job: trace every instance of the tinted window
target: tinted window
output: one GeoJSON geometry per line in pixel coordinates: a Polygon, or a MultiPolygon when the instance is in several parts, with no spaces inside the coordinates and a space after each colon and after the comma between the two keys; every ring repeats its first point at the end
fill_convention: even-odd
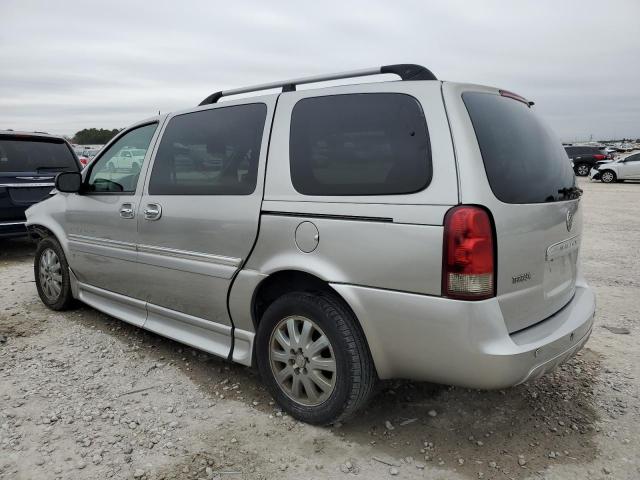
{"type": "Polygon", "coordinates": [[[77,171],[78,167],[71,150],[62,140],[26,138],[12,138],[0,137],[0,172],[30,172],[43,173],[54,171],[77,171]]]}
{"type": "Polygon", "coordinates": [[[149,186],[149,193],[157,195],[167,194],[196,195],[249,195],[255,190],[260,149],[267,109],[265,104],[249,104],[195,112],[174,117],[169,123],[164,133],[155,158],[149,186]]]}
{"type": "Polygon", "coordinates": [[[521,102],[495,94],[475,92],[463,93],[463,99],[473,124],[489,182],[494,195],[500,200],[507,203],[535,203],[566,199],[561,190],[575,186],[575,176],[562,145],[553,133],[528,106],[521,102]]]}
{"type": "Polygon", "coordinates": [[[378,94],[356,94],[309,98],[297,102],[292,113],[290,139],[290,166],[293,185],[298,192],[308,195],[378,195],[411,193],[424,189],[430,181],[432,173],[429,138],[425,118],[420,105],[413,97],[401,94],[382,93],[378,94]]]}
{"type": "Polygon", "coordinates": [[[567,151],[569,155],[574,156],[582,156],[594,154],[598,153],[600,152],[596,149],[591,147],[578,146],[574,147],[570,147],[566,148],[567,151]]]}
{"type": "Polygon", "coordinates": [[[91,168],[90,176],[85,189],[91,192],[135,192],[137,183],[147,150],[158,124],[155,123],[133,129],[122,136],[106,150],[91,168]]]}

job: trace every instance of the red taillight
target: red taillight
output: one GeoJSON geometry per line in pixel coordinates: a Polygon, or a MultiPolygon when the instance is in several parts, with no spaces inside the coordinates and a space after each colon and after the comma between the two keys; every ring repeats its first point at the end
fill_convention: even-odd
{"type": "Polygon", "coordinates": [[[594,156],[595,160],[603,160],[607,158],[607,156],[602,154],[595,154],[594,156]]]}
{"type": "Polygon", "coordinates": [[[452,298],[471,300],[485,299],[495,295],[495,279],[494,232],[489,213],[481,207],[461,205],[448,210],[444,220],[444,231],[443,274],[442,295],[452,298]]]}
{"type": "Polygon", "coordinates": [[[79,158],[79,160],[82,166],[86,166],[88,163],[88,158],[87,158],[81,157],[83,158],[79,158]]]}

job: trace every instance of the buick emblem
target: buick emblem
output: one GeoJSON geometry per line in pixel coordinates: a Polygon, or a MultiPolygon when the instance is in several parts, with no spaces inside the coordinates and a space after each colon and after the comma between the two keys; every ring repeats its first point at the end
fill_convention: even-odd
{"type": "Polygon", "coordinates": [[[575,211],[571,208],[567,211],[566,216],[566,227],[568,232],[572,231],[571,230],[575,211]]]}

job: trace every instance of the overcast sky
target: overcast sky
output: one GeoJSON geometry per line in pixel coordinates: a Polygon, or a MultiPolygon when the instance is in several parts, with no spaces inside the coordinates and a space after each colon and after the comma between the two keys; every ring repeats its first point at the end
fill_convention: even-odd
{"type": "Polygon", "coordinates": [[[640,1],[426,1],[226,1],[107,1],[67,0],[63,2],[16,0],[0,0],[0,129],[40,130],[70,135],[83,128],[120,128],[151,115],[196,105],[212,91],[293,77],[396,63],[417,63],[429,67],[439,79],[487,84],[515,91],[535,101],[536,107],[564,140],[627,136],[640,137],[640,1]]]}

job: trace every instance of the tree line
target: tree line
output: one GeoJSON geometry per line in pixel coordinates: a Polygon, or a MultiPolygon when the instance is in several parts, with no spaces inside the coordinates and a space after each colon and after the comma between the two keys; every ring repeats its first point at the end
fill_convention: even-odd
{"type": "Polygon", "coordinates": [[[77,131],[71,140],[73,143],[82,145],[101,144],[99,145],[105,144],[115,136],[121,129],[105,129],[90,128],[77,131]]]}

